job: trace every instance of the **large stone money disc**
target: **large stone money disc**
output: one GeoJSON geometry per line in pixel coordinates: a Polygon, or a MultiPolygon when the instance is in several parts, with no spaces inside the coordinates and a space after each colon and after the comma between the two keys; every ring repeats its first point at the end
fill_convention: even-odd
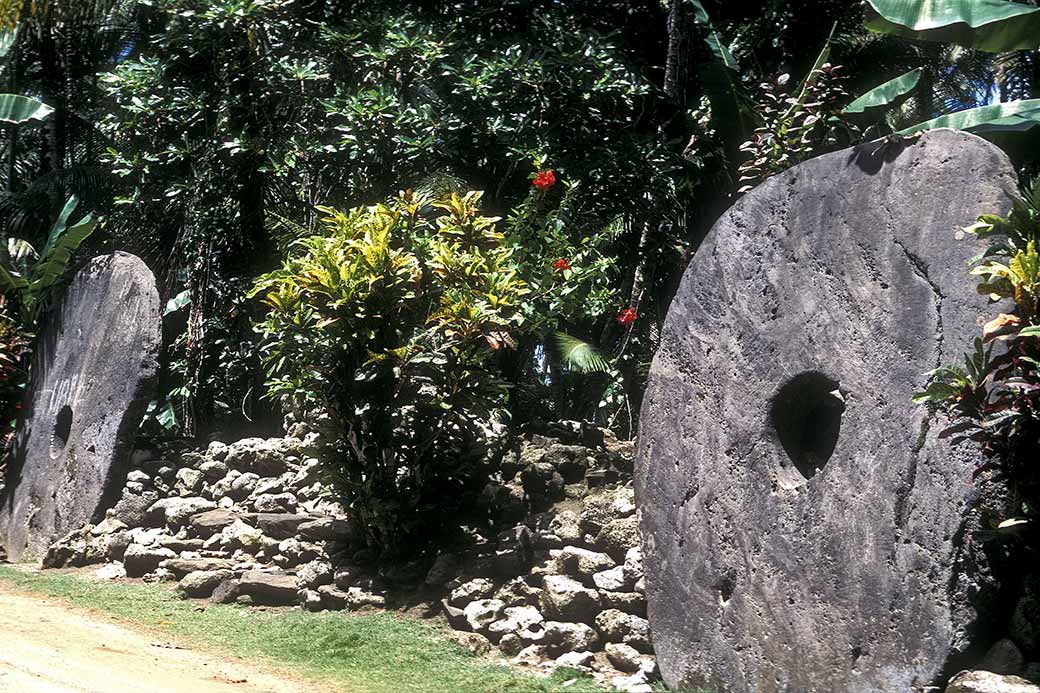
{"type": "Polygon", "coordinates": [[[944,423],[910,400],[926,383],[926,372],[941,364],[963,361],[987,312],[986,299],[976,293],[965,262],[979,250],[978,240],[956,233],[982,213],[1005,213],[1016,188],[1013,166],[998,149],[973,135],[941,129],[904,143],[869,144],[819,157],[771,179],[742,198],[717,223],[687,270],[667,318],[642,411],[636,478],[646,561],[649,619],[665,682],[717,691],[906,691],[930,682],[959,661],[979,627],[981,590],[966,564],[973,509],[972,478],[977,452],[938,437],[944,423]]]}
{"type": "Polygon", "coordinates": [[[156,374],[161,335],[160,303],[152,272],[135,256],[120,252],[93,259],[72,281],[59,308],[44,318],[39,350],[35,354],[27,417],[16,441],[14,463],[8,473],[7,493],[0,516],[0,538],[12,560],[41,557],[53,540],[88,522],[98,521],[124,480],[133,435],[139,425],[147,399],[148,388],[156,374]]]}

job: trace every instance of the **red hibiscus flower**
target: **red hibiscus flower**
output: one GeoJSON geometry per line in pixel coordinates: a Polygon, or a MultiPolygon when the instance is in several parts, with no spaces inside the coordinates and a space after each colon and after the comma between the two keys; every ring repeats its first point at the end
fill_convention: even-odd
{"type": "Polygon", "coordinates": [[[617,317],[617,321],[623,326],[628,326],[638,318],[636,308],[630,307],[621,312],[617,317]]]}
{"type": "Polygon", "coordinates": [[[544,192],[551,188],[556,182],[556,178],[554,172],[551,170],[539,171],[532,183],[537,189],[544,192]]]}
{"type": "Polygon", "coordinates": [[[558,272],[563,272],[567,270],[571,270],[572,268],[568,261],[565,259],[561,258],[553,263],[552,268],[558,272]]]}

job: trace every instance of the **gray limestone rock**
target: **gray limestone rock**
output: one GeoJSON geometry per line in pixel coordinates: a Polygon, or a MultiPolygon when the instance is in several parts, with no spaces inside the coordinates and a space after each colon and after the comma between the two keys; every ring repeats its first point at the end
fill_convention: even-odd
{"type": "Polygon", "coordinates": [[[346,590],[337,587],[333,585],[323,585],[318,587],[316,591],[321,595],[323,608],[330,610],[341,610],[347,608],[349,602],[350,596],[346,590]]]}
{"type": "Polygon", "coordinates": [[[222,569],[218,570],[204,570],[189,572],[180,579],[176,589],[182,596],[190,598],[207,598],[211,596],[216,588],[233,577],[233,571],[222,569]]]}
{"type": "Polygon", "coordinates": [[[300,603],[304,610],[311,612],[317,612],[324,609],[323,600],[321,593],[315,590],[306,588],[301,588],[298,593],[300,603]]]}
{"type": "MultiPolygon", "coordinates": [[[[227,559],[211,558],[171,558],[161,562],[159,566],[165,569],[178,578],[182,578],[189,573],[200,572],[209,572],[229,570],[234,566],[233,562],[227,559]]],[[[214,586],[225,579],[221,578],[214,586]]]]}
{"type": "Polygon", "coordinates": [[[364,588],[356,586],[352,586],[346,590],[348,597],[347,602],[348,608],[353,610],[369,608],[374,609],[385,609],[386,604],[385,595],[372,592],[364,588]]]}
{"type": "Polygon", "coordinates": [[[72,280],[59,307],[45,316],[28,391],[27,416],[16,439],[13,463],[8,470],[5,495],[0,511],[0,539],[12,561],[41,557],[55,539],[84,524],[101,520],[105,510],[115,503],[124,484],[133,442],[157,369],[160,344],[160,304],[153,274],[138,257],[120,252],[95,258],[72,280]]]}
{"type": "Polygon", "coordinates": [[[1029,575],[1024,581],[1023,587],[1012,615],[1010,626],[1010,636],[1021,649],[1032,659],[1040,659],[1040,575],[1029,575]]]}
{"type": "Polygon", "coordinates": [[[607,643],[605,647],[606,654],[610,662],[621,671],[631,673],[641,670],[646,666],[644,663],[649,656],[640,654],[637,650],[629,645],[621,643],[607,643]]]}
{"type": "Polygon", "coordinates": [[[297,532],[300,538],[309,541],[332,541],[344,539],[350,536],[350,524],[344,519],[329,517],[319,517],[299,525],[297,532]]]}
{"type": "Polygon", "coordinates": [[[156,525],[165,523],[172,528],[178,528],[186,524],[192,516],[216,509],[216,503],[200,497],[171,497],[158,500],[149,508],[147,518],[151,522],[156,525]]]}
{"type": "Polygon", "coordinates": [[[653,651],[651,642],[649,622],[644,618],[613,609],[607,609],[596,616],[595,621],[596,627],[606,642],[622,643],[627,644],[642,652],[649,653],[653,651]]]}
{"type": "Polygon", "coordinates": [[[211,460],[201,464],[198,469],[209,479],[214,480],[218,480],[226,476],[229,470],[226,464],[220,461],[215,460],[211,460]]]}
{"type": "Polygon", "coordinates": [[[165,560],[176,558],[176,554],[170,549],[152,546],[143,546],[139,544],[131,544],[126,548],[123,558],[124,566],[129,577],[140,577],[157,569],[160,563],[165,560]]]}
{"type": "Polygon", "coordinates": [[[602,571],[597,573],[592,576],[592,580],[597,589],[604,591],[618,592],[622,591],[629,586],[624,574],[624,569],[621,565],[609,570],[602,571]]]}
{"type": "Polygon", "coordinates": [[[1013,166],[999,149],[968,133],[938,130],[881,149],[875,143],[815,158],[769,180],[741,199],[718,221],[687,270],[666,320],[642,409],[636,474],[650,619],[663,679],[671,686],[743,692],[907,690],[931,684],[986,646],[975,634],[994,593],[989,566],[974,537],[984,503],[1001,502],[1001,493],[979,491],[988,478],[971,479],[980,454],[939,437],[945,423],[910,400],[927,382],[926,372],[941,364],[959,362],[978,334],[983,316],[992,312],[968,275],[965,261],[979,251],[980,242],[957,231],[983,213],[1005,213],[1016,185],[1013,166]]]}
{"type": "Polygon", "coordinates": [[[286,539],[295,537],[298,529],[301,525],[315,519],[311,516],[279,513],[261,513],[255,516],[256,521],[265,534],[276,539],[286,539]]]}
{"type": "Polygon", "coordinates": [[[469,652],[473,655],[478,657],[486,655],[492,650],[492,646],[489,640],[483,636],[477,633],[453,631],[447,634],[448,638],[469,652]]]}
{"type": "Polygon", "coordinates": [[[450,595],[449,603],[453,606],[461,608],[465,606],[469,602],[489,597],[495,592],[495,584],[490,580],[486,578],[476,578],[461,585],[453,590],[450,595]]]}
{"type": "Polygon", "coordinates": [[[219,604],[227,604],[235,602],[239,595],[239,584],[237,579],[233,578],[229,578],[217,585],[210,596],[210,601],[219,604]]]}
{"type": "Polygon", "coordinates": [[[540,602],[542,612],[551,618],[576,622],[591,623],[600,609],[601,600],[598,591],[587,588],[581,583],[569,577],[556,575],[549,575],[544,578],[544,588],[540,602]]]}
{"type": "Polygon", "coordinates": [[[628,613],[644,617],[646,616],[646,600],[644,595],[640,592],[619,592],[605,591],[601,590],[600,593],[603,607],[609,609],[616,609],[628,613]]]}
{"type": "Polygon", "coordinates": [[[597,646],[599,639],[594,629],[587,625],[582,623],[547,621],[544,624],[544,643],[551,648],[558,650],[581,651],[593,649],[597,646]]]}
{"type": "Polygon", "coordinates": [[[561,655],[555,659],[555,664],[561,667],[565,667],[577,670],[590,670],[595,658],[594,653],[586,651],[568,651],[561,655]]]}
{"type": "Polygon", "coordinates": [[[177,471],[176,476],[177,480],[174,487],[174,491],[183,497],[196,496],[202,491],[205,479],[205,475],[201,472],[197,470],[188,468],[182,468],[177,471]]]}
{"type": "Polygon", "coordinates": [[[313,589],[325,585],[332,584],[334,580],[334,570],[332,564],[325,560],[315,560],[300,567],[297,571],[298,580],[301,586],[313,589]]]}
{"type": "Polygon", "coordinates": [[[632,516],[612,520],[603,527],[596,537],[595,542],[596,546],[617,560],[623,562],[628,551],[640,545],[639,527],[637,518],[632,516]]]}
{"type": "Polygon", "coordinates": [[[538,604],[542,590],[529,585],[523,578],[518,577],[511,580],[500,587],[495,593],[495,598],[500,600],[508,606],[521,606],[530,604],[533,605],[538,604]]]}
{"type": "Polygon", "coordinates": [[[262,477],[273,477],[284,473],[288,468],[285,457],[292,452],[289,439],[276,439],[266,440],[258,438],[249,438],[232,443],[228,446],[226,455],[223,461],[231,468],[246,472],[254,473],[262,477]]]}
{"type": "Polygon", "coordinates": [[[499,619],[490,624],[488,631],[489,637],[493,640],[498,640],[504,635],[510,633],[515,634],[536,624],[542,623],[544,619],[540,612],[534,606],[516,606],[505,608],[499,619]]]}
{"type": "Polygon", "coordinates": [[[250,596],[257,603],[276,605],[294,604],[297,600],[298,586],[296,578],[291,575],[258,571],[248,571],[242,575],[239,581],[239,588],[240,594],[250,596]]]}
{"type": "Polygon", "coordinates": [[[989,649],[983,659],[974,666],[978,669],[997,674],[1014,675],[1020,674],[1025,666],[1025,660],[1020,650],[1011,640],[1005,638],[998,641],[989,649]]]}
{"type": "Polygon", "coordinates": [[[254,506],[259,513],[282,513],[291,514],[297,509],[298,503],[296,497],[288,493],[280,494],[267,494],[258,496],[254,502],[254,506]]]}
{"type": "Polygon", "coordinates": [[[190,525],[199,537],[207,538],[220,531],[224,528],[234,523],[238,517],[236,514],[222,509],[214,509],[192,515],[190,519],[190,525]]]}
{"type": "Polygon", "coordinates": [[[113,509],[113,517],[132,527],[142,526],[145,522],[148,510],[159,498],[158,494],[150,491],[146,491],[140,495],[131,494],[124,490],[123,494],[113,509]]]}
{"type": "Polygon", "coordinates": [[[501,615],[505,606],[501,601],[494,599],[480,599],[472,602],[466,605],[463,610],[467,622],[469,626],[473,631],[478,632],[486,631],[501,615]]]}
{"type": "Polygon", "coordinates": [[[569,575],[585,579],[587,581],[592,581],[593,574],[614,568],[617,564],[609,555],[571,546],[565,546],[559,556],[558,561],[561,566],[569,575]]]}
{"type": "Polygon", "coordinates": [[[964,671],[955,676],[946,689],[944,693],[1040,693],[1040,686],[1035,685],[1024,679],[1015,676],[1001,675],[986,671],[964,671]]]}
{"type": "Polygon", "coordinates": [[[259,483],[260,479],[259,475],[251,472],[245,472],[236,477],[231,483],[230,489],[226,492],[228,496],[239,501],[246,499],[255,490],[259,483]]]}

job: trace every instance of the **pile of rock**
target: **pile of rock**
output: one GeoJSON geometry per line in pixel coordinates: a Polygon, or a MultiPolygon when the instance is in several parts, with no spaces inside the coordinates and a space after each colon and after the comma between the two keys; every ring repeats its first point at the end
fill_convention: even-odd
{"type": "Polygon", "coordinates": [[[207,450],[180,454],[175,461],[139,451],[120,499],[101,523],[80,528],[53,544],[43,564],[49,568],[107,563],[98,574],[177,582],[177,589],[185,598],[206,598],[219,603],[298,605],[306,610],[381,609],[420,602],[426,604],[425,615],[444,614],[470,649],[487,652],[494,644],[517,663],[547,672],[561,665],[584,671],[617,688],[644,692],[657,674],[646,611],[638,526],[631,482],[633,448],[605,431],[578,424],[561,424],[528,437],[502,461],[502,474],[488,484],[481,496],[491,530],[470,530],[471,540],[456,552],[440,554],[421,586],[402,587],[399,581],[372,574],[351,561],[351,527],[341,505],[329,499],[322,476],[318,437],[305,423],[287,425],[288,437],[209,444],[207,450]]]}
{"type": "MultiPolygon", "coordinates": [[[[531,435],[516,457],[502,466],[509,481],[491,484],[484,494],[492,498],[513,500],[530,511],[524,522],[500,533],[496,551],[466,561],[452,555],[440,556],[426,582],[439,584],[445,576],[442,566],[462,564],[460,575],[444,583],[450,593],[441,603],[453,627],[485,637],[519,662],[543,667],[566,666],[590,672],[616,688],[633,691],[650,690],[649,683],[657,674],[646,610],[643,570],[633,490],[630,485],[631,451],[628,445],[608,437],[590,446],[567,444],[558,439],[531,435]],[[526,557],[518,561],[517,550],[526,551],[526,557]],[[518,563],[527,567],[520,572],[515,569],[518,563]]],[[[508,517],[511,505],[504,502],[499,508],[508,517]]]]}
{"type": "MultiPolygon", "coordinates": [[[[307,442],[294,438],[259,439],[250,438],[227,445],[213,442],[204,452],[182,454],[176,464],[139,453],[120,499],[101,524],[81,527],[52,546],[43,563],[46,567],[78,566],[101,562],[118,564],[105,570],[113,577],[121,574],[153,580],[178,580],[178,590],[187,597],[214,597],[215,601],[278,604],[297,604],[299,588],[333,581],[332,560],[350,538],[349,525],[339,505],[326,499],[317,458],[307,457],[307,442]]],[[[365,594],[365,603],[380,604],[381,596],[365,594]]]]}

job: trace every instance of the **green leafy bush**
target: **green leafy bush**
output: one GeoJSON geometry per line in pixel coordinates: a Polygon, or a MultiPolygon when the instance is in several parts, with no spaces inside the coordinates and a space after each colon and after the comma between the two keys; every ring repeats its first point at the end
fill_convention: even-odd
{"type": "Polygon", "coordinates": [[[739,193],[747,192],[755,185],[807,159],[852,143],[855,139],[854,127],[842,117],[841,111],[849,97],[842,84],[841,67],[825,62],[812,70],[806,79],[799,85],[797,94],[785,93],[789,75],[760,85],[760,95],[757,109],[765,124],[755,130],[754,138],[739,147],[749,158],[739,169],[741,187],[739,193]]]}
{"type": "Polygon", "coordinates": [[[0,256],[0,467],[4,462],[9,440],[16,423],[16,408],[20,403],[28,377],[29,362],[40,313],[64,278],[71,259],[80,246],[94,231],[96,223],[89,215],[70,225],[69,221],[78,204],[78,199],[74,196],[69,198],[49,231],[42,251],[38,252],[28,241],[18,238],[6,238],[0,256]]]}
{"type": "Polygon", "coordinates": [[[972,354],[967,355],[963,366],[948,365],[931,372],[931,382],[925,391],[915,396],[915,401],[941,406],[953,419],[943,434],[977,442],[992,461],[991,466],[1000,468],[1015,485],[1024,518],[1010,519],[1004,525],[1015,528],[1030,522],[1035,524],[1040,485],[1040,314],[1037,307],[1040,302],[1040,185],[1034,183],[1014,205],[1008,218],[985,214],[965,231],[992,242],[986,251],[972,260],[972,274],[981,278],[977,291],[995,300],[1011,299],[1015,307],[1008,313],[1002,313],[986,324],[972,354]],[[996,344],[1003,346],[994,353],[996,344]]]}
{"type": "Polygon", "coordinates": [[[4,466],[10,437],[13,433],[16,421],[16,412],[22,397],[27,376],[26,359],[30,350],[30,337],[21,330],[14,321],[4,313],[4,299],[0,294],[0,470],[4,466]]]}
{"type": "MultiPolygon", "coordinates": [[[[404,180],[418,189],[432,177],[450,176],[485,190],[488,209],[509,210],[527,198],[532,157],[544,155],[562,177],[583,181],[583,193],[571,201],[585,223],[604,226],[619,216],[657,219],[676,206],[672,189],[687,167],[674,145],[659,140],[656,114],[673,109],[626,54],[621,37],[592,27],[613,28],[608,16],[630,17],[628,8],[583,8],[549,2],[535,6],[454,4],[438,8],[426,3],[243,3],[238,0],[158,0],[150,4],[132,53],[99,78],[106,108],[98,124],[108,143],[100,159],[117,184],[115,206],[109,216],[116,243],[145,257],[156,270],[166,297],[190,291],[181,342],[164,361],[176,361],[176,372],[164,372],[163,391],[177,412],[178,430],[200,437],[230,423],[246,393],[224,398],[220,338],[238,344],[246,338],[220,317],[238,279],[270,270],[287,243],[318,232],[316,204],[344,209],[390,196],[404,180]],[[206,412],[209,398],[229,405],[206,412]]],[[[631,223],[595,261],[636,257],[639,228],[631,223]]],[[[589,323],[599,315],[575,311],[579,323],[565,328],[591,338],[589,323]]],[[[561,301],[602,311],[602,291],[586,305],[577,289],[561,301]]],[[[572,258],[575,270],[593,272],[593,265],[560,249],[559,256],[572,258]]],[[[637,16],[662,16],[652,3],[637,16]]],[[[526,344],[516,352],[529,360],[533,347],[526,344]]],[[[548,279],[560,281],[547,264],[548,279]]]]}
{"type": "Polygon", "coordinates": [[[519,276],[512,249],[496,227],[497,219],[479,215],[480,192],[432,198],[408,191],[383,204],[342,212],[322,207],[324,233],[297,241],[282,268],[261,277],[253,290],[269,306],[261,345],[268,376],[268,393],[289,408],[316,407],[329,412],[336,441],[329,453],[330,471],[345,504],[382,558],[394,558],[425,548],[454,526],[487,478],[488,445],[505,401],[505,389],[496,372],[495,353],[514,342],[514,333],[524,329],[520,305],[528,289],[519,276]]]}

